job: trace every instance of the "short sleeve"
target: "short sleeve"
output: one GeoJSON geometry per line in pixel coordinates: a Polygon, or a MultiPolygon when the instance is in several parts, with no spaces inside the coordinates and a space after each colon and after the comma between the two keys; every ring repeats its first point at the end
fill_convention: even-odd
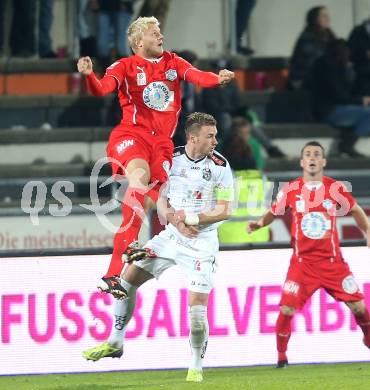
{"type": "Polygon", "coordinates": [[[233,201],[234,199],[234,181],[231,169],[229,163],[227,162],[225,167],[221,168],[223,170],[221,174],[218,182],[215,188],[215,193],[217,201],[218,200],[229,201],[233,201]]]}
{"type": "Polygon", "coordinates": [[[290,207],[289,204],[289,196],[290,188],[289,183],[287,183],[280,189],[277,195],[275,200],[272,204],[271,208],[271,212],[276,216],[285,214],[285,211],[290,207]]]}

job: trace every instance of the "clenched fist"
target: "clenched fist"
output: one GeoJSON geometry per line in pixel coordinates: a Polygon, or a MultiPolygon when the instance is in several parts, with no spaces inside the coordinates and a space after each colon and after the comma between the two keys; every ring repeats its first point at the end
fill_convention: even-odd
{"type": "Polygon", "coordinates": [[[88,57],[82,57],[78,60],[77,65],[78,72],[79,72],[86,76],[90,74],[93,70],[93,67],[91,58],[87,56],[88,57]]]}
{"type": "Polygon", "coordinates": [[[235,76],[234,72],[230,71],[226,69],[222,69],[224,70],[220,70],[218,74],[219,82],[220,85],[225,85],[231,81],[235,76]]]}

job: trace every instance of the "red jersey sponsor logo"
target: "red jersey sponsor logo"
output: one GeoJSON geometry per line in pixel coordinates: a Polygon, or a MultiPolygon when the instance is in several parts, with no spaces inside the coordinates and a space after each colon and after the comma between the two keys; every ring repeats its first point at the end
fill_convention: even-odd
{"type": "Polygon", "coordinates": [[[126,140],[122,141],[118,146],[117,144],[117,153],[120,154],[124,151],[127,147],[135,145],[134,144],[134,140],[130,139],[132,140],[126,140]]]}

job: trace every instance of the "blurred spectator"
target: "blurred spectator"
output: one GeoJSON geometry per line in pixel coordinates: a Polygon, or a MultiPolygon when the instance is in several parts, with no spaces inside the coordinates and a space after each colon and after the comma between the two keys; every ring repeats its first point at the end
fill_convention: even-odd
{"type": "Polygon", "coordinates": [[[335,39],[335,35],[331,29],[329,16],[327,8],[323,6],[317,6],[309,10],[306,15],[306,25],[303,31],[300,35],[295,45],[291,59],[289,73],[288,87],[294,89],[299,89],[307,87],[310,83],[311,70],[316,59],[323,55],[328,44],[335,39]]]}
{"type": "Polygon", "coordinates": [[[78,0],[78,30],[79,36],[80,56],[85,56],[96,57],[96,11],[98,10],[93,7],[98,7],[97,3],[93,3],[89,0],[78,0]]]}
{"type": "Polygon", "coordinates": [[[222,153],[228,160],[232,169],[237,171],[254,169],[263,170],[265,163],[261,151],[261,146],[258,141],[251,136],[252,126],[252,122],[250,118],[246,117],[235,117],[232,121],[229,136],[222,142],[222,153]]]}
{"type": "MultiPolygon", "coordinates": [[[[249,109],[243,100],[242,92],[235,80],[233,80],[223,88],[203,89],[201,93],[201,102],[202,110],[214,116],[218,122],[217,127],[219,131],[219,136],[222,140],[228,137],[232,123],[232,118],[236,116],[247,116],[249,109]]],[[[262,145],[266,150],[270,157],[278,158],[285,157],[285,155],[277,146],[273,145],[269,137],[264,132],[262,128],[253,123],[252,134],[262,145]]],[[[212,64],[212,70],[216,72],[230,65],[223,59],[221,59],[212,64]]]]}
{"type": "Polygon", "coordinates": [[[360,25],[354,27],[349,36],[348,45],[351,51],[351,58],[355,68],[356,73],[356,77],[355,90],[358,94],[370,95],[370,17],[360,25]]]}
{"type": "Polygon", "coordinates": [[[126,32],[132,16],[133,10],[133,0],[89,0],[93,8],[98,10],[98,27],[97,50],[97,54],[100,64],[104,69],[110,65],[113,59],[111,56],[111,37],[113,37],[113,45],[116,52],[115,59],[129,56],[130,54],[128,50],[127,43],[126,32]]]}
{"type": "MultiPolygon", "coordinates": [[[[214,116],[217,121],[217,127],[219,132],[219,136],[224,138],[228,135],[231,125],[232,116],[243,115],[247,109],[242,99],[241,92],[235,80],[233,80],[226,86],[221,88],[203,89],[201,93],[201,103],[204,111],[214,116]]],[[[217,72],[224,68],[228,65],[225,59],[219,59],[219,60],[211,63],[212,71],[217,72]]]]}
{"type": "Polygon", "coordinates": [[[218,230],[220,242],[225,245],[232,244],[240,244],[248,242],[265,242],[269,240],[269,229],[260,231],[258,235],[252,236],[248,236],[247,231],[247,220],[262,215],[266,210],[266,191],[268,187],[261,171],[264,167],[265,162],[262,156],[260,144],[251,136],[252,123],[250,118],[246,117],[237,117],[232,120],[232,124],[229,136],[224,142],[222,146],[222,153],[228,160],[233,171],[237,185],[237,207],[234,208],[231,218],[220,226],[218,230]]]}
{"type": "Polygon", "coordinates": [[[370,135],[370,96],[353,95],[353,89],[355,78],[355,72],[350,59],[350,52],[344,39],[336,39],[328,45],[325,55],[319,58],[315,64],[313,74],[313,110],[317,118],[343,130],[338,147],[338,152],[354,157],[362,156],[354,148],[355,143],[359,137],[370,135]]]}
{"type": "Polygon", "coordinates": [[[144,0],[143,4],[139,12],[139,16],[144,17],[149,17],[153,16],[157,18],[160,24],[162,32],[164,31],[166,19],[168,12],[170,6],[171,0],[144,0]]]}
{"type": "MultiPolygon", "coordinates": [[[[53,12],[54,0],[13,0],[9,2],[12,7],[12,17],[10,31],[9,48],[11,56],[16,57],[28,58],[36,55],[36,41],[37,43],[37,50],[40,58],[53,58],[57,56],[52,49],[52,43],[50,33],[53,20],[53,12]],[[38,22],[38,29],[36,32],[36,19],[38,22]]],[[[4,41],[4,23],[6,15],[6,1],[2,0],[0,6],[0,53],[4,51],[6,45],[4,41]]]]}
{"type": "Polygon", "coordinates": [[[250,16],[255,5],[257,0],[238,0],[236,8],[236,48],[238,53],[244,55],[250,55],[254,53],[254,50],[247,46],[242,46],[242,39],[243,35],[248,29],[249,22],[250,16]]]}
{"type": "Polygon", "coordinates": [[[4,24],[5,20],[5,9],[6,1],[4,0],[2,1],[0,1],[0,57],[1,57],[5,54],[4,39],[5,32],[4,28],[5,28],[4,24]]]}
{"type": "Polygon", "coordinates": [[[9,43],[11,56],[27,58],[33,56],[35,53],[35,27],[36,5],[36,0],[13,0],[11,3],[13,7],[13,11],[10,35],[10,41],[9,43]]]}
{"type": "Polygon", "coordinates": [[[57,57],[55,53],[52,48],[51,31],[53,20],[53,14],[54,0],[39,0],[39,14],[38,23],[39,23],[38,30],[38,50],[40,58],[55,58],[57,57]]]}

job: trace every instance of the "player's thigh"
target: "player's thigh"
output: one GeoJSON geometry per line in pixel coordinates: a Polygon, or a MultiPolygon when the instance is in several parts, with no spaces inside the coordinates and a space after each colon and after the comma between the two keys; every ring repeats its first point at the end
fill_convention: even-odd
{"type": "Polygon", "coordinates": [[[154,183],[165,183],[168,179],[169,171],[172,165],[173,144],[171,140],[167,140],[158,146],[158,144],[153,144],[153,152],[151,156],[150,164],[151,172],[151,176],[150,181],[154,183]]]}
{"type": "Polygon", "coordinates": [[[290,264],[285,281],[282,288],[282,292],[280,302],[280,306],[285,306],[296,309],[301,309],[307,301],[320,286],[320,282],[311,271],[310,267],[307,264],[296,262],[290,264]]]}
{"type": "Polygon", "coordinates": [[[145,270],[158,279],[163,272],[167,269],[176,264],[175,260],[177,256],[177,252],[176,241],[172,237],[171,233],[166,229],[165,229],[146,243],[145,247],[150,249],[154,253],[156,257],[152,258],[145,259],[135,262],[136,266],[145,270]]]}
{"type": "Polygon", "coordinates": [[[187,276],[188,284],[188,290],[191,292],[205,294],[209,294],[214,285],[214,279],[217,269],[218,241],[216,236],[214,237],[192,239],[182,239],[182,241],[178,242],[178,255],[175,262],[184,270],[187,276]]]}
{"type": "Polygon", "coordinates": [[[151,157],[151,152],[150,148],[145,140],[141,137],[128,133],[117,139],[111,140],[108,145],[107,150],[107,156],[111,165],[113,175],[126,175],[126,169],[130,161],[137,159],[142,160],[149,162],[151,157]]]}
{"type": "MultiPolygon", "coordinates": [[[[209,232],[204,235],[201,235],[196,238],[191,240],[189,247],[185,247],[183,251],[184,266],[186,266],[189,283],[188,288],[190,292],[209,294],[214,286],[214,279],[217,269],[218,264],[217,262],[217,258],[219,251],[219,246],[217,234],[217,230],[209,232]]],[[[177,264],[182,259],[181,256],[177,264]]]]}
{"type": "Polygon", "coordinates": [[[347,263],[343,261],[344,262],[340,262],[328,263],[328,267],[323,271],[322,276],[322,283],[323,287],[334,299],[345,302],[352,302],[361,301],[364,297],[347,263]]]}
{"type": "Polygon", "coordinates": [[[214,286],[214,278],[216,273],[217,267],[217,262],[215,256],[210,255],[210,256],[205,258],[189,257],[180,257],[175,261],[185,269],[188,281],[188,290],[195,293],[208,294],[210,293],[214,286]]]}
{"type": "Polygon", "coordinates": [[[135,263],[131,263],[126,265],[125,264],[121,277],[123,279],[127,282],[134,286],[139,287],[147,281],[153,278],[153,275],[145,270],[145,269],[138,267],[137,267],[135,263]]]}
{"type": "Polygon", "coordinates": [[[145,159],[140,157],[136,157],[128,162],[126,168],[125,172],[130,186],[131,187],[139,188],[148,184],[151,176],[149,164],[145,159]]]}

